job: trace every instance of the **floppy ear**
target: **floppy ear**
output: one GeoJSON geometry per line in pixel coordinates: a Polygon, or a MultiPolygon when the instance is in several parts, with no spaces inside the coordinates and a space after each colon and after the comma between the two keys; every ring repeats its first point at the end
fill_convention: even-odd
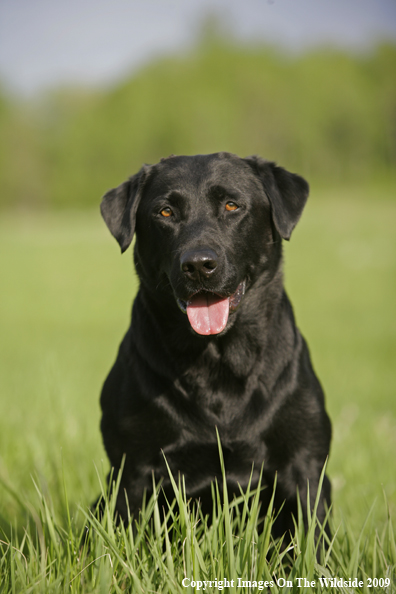
{"type": "Polygon", "coordinates": [[[146,167],[142,167],[140,171],[118,187],[108,191],[103,197],[100,207],[102,216],[108,228],[120,245],[122,254],[128,248],[132,240],[134,234],[136,218],[136,214],[140,199],[142,187],[146,176],[146,167]]]}
{"type": "Polygon", "coordinates": [[[307,200],[309,192],[309,186],[305,179],[298,175],[289,172],[283,168],[277,166],[274,162],[270,162],[257,156],[252,156],[245,159],[254,170],[262,183],[266,194],[270,202],[272,213],[273,222],[277,230],[283,239],[289,240],[293,230],[299,220],[307,200]]]}

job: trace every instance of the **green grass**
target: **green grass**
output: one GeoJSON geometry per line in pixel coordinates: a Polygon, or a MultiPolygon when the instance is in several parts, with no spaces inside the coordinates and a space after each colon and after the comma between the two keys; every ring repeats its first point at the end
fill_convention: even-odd
{"type": "MultiPolygon", "coordinates": [[[[253,495],[242,517],[218,504],[212,528],[198,521],[196,509],[187,511],[185,501],[170,520],[175,528],[168,542],[161,510],[151,501],[142,515],[140,527],[134,531],[117,527],[105,516],[102,529],[86,514],[88,505],[96,498],[108,466],[99,431],[99,392],[128,323],[136,282],[129,253],[121,257],[116,242],[110,237],[97,211],[37,214],[23,212],[3,214],[0,225],[0,539],[3,543],[0,552],[0,592],[113,592],[126,591],[187,592],[181,585],[182,577],[264,579],[264,575],[318,578],[326,573],[343,577],[391,577],[395,570],[396,556],[391,520],[396,514],[396,412],[395,389],[396,317],[395,312],[396,276],[396,202],[379,189],[357,188],[347,192],[328,191],[313,195],[289,245],[285,246],[285,282],[295,309],[298,324],[309,343],[314,365],[324,387],[334,432],[328,472],[333,484],[333,523],[336,534],[326,561],[316,562],[312,541],[297,530],[293,549],[283,561],[259,524],[253,495]],[[85,523],[90,527],[89,548],[77,546],[85,523]]],[[[358,592],[384,591],[366,586],[358,592]]]]}

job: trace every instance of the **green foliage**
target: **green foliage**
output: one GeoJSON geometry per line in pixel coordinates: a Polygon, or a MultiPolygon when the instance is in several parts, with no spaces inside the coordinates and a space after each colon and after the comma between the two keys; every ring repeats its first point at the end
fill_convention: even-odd
{"type": "Polygon", "coordinates": [[[270,591],[275,594],[297,592],[335,592],[329,579],[356,581],[356,585],[336,588],[341,592],[367,592],[376,579],[387,585],[379,590],[390,593],[395,591],[396,548],[392,520],[388,518],[381,533],[369,533],[366,526],[368,517],[357,538],[344,526],[332,527],[333,538],[328,537],[316,517],[319,493],[306,530],[300,512],[295,524],[295,532],[288,544],[272,539],[271,532],[274,516],[271,503],[265,515],[259,506],[260,483],[254,492],[249,487],[230,503],[226,488],[226,470],[222,461],[224,493],[222,499],[216,482],[213,489],[213,512],[211,518],[203,517],[200,508],[186,498],[183,479],[179,478],[178,485],[170,473],[174,491],[174,501],[160,510],[157,499],[160,488],[154,484],[154,495],[143,506],[138,518],[130,517],[127,525],[114,523],[115,498],[119,488],[119,477],[110,497],[101,482],[105,510],[101,518],[91,511],[81,507],[70,514],[66,486],[64,492],[63,509],[66,521],[59,521],[55,510],[42,492],[37,488],[37,503],[18,499],[28,518],[22,537],[15,530],[0,540],[1,561],[0,588],[1,593],[30,592],[114,593],[131,592],[192,593],[196,591],[242,593],[270,591]]]}
{"type": "Polygon", "coordinates": [[[103,193],[139,169],[143,162],[153,163],[170,154],[195,154],[225,150],[245,156],[256,152],[327,186],[347,181],[364,182],[394,175],[396,171],[396,46],[382,44],[372,55],[355,56],[333,50],[312,51],[294,58],[265,47],[244,47],[211,38],[186,55],[158,60],[117,86],[104,92],[63,91],[48,97],[39,104],[12,107],[4,101],[0,106],[0,205],[38,205],[78,207],[95,204],[103,193]]]}

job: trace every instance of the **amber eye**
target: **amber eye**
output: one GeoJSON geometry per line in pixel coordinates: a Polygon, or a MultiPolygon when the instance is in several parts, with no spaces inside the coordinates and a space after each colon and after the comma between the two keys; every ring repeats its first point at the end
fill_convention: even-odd
{"type": "Polygon", "coordinates": [[[165,217],[170,217],[173,213],[170,207],[164,207],[160,212],[161,215],[165,217]]]}
{"type": "Polygon", "coordinates": [[[238,209],[238,205],[235,203],[230,201],[226,203],[225,207],[227,211],[234,211],[238,209]]]}

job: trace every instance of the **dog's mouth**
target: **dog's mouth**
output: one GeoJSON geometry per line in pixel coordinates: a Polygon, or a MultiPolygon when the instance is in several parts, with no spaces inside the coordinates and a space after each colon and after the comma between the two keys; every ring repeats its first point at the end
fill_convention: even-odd
{"type": "Polygon", "coordinates": [[[186,301],[177,298],[177,303],[182,312],[187,314],[190,323],[195,332],[201,335],[216,335],[223,331],[227,323],[230,312],[236,311],[240,304],[245,293],[246,281],[244,280],[238,285],[237,289],[232,295],[225,297],[209,291],[200,291],[194,294],[186,301]]]}

